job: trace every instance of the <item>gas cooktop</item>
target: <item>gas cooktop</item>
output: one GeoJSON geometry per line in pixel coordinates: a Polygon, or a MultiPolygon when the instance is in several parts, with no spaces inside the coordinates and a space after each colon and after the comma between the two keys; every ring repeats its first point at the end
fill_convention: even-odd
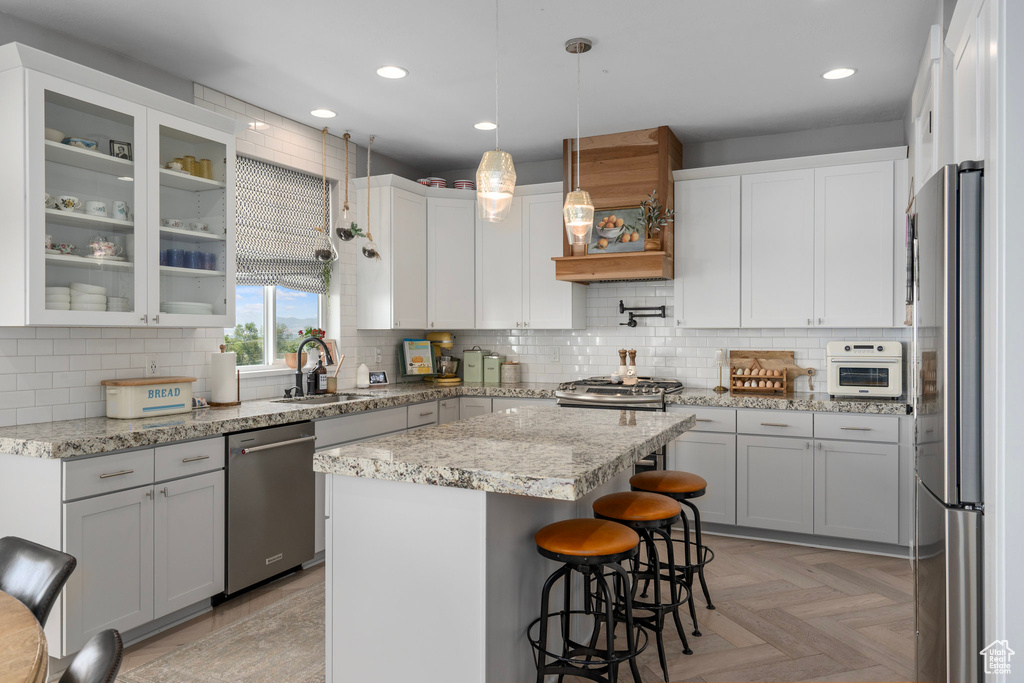
{"type": "Polygon", "coordinates": [[[649,410],[664,410],[665,402],[665,395],[682,391],[683,385],[677,380],[647,377],[638,377],[636,384],[629,385],[613,383],[609,377],[595,377],[560,384],[555,394],[559,406],[602,408],[633,408],[649,410]]]}

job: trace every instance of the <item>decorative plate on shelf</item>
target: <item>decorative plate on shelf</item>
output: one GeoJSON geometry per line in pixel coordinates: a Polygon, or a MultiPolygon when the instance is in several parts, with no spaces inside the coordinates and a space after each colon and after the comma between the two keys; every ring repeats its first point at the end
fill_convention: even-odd
{"type": "Polygon", "coordinates": [[[99,261],[116,261],[121,262],[127,260],[126,257],[120,256],[104,256],[88,255],[84,255],[83,258],[99,261]]]}

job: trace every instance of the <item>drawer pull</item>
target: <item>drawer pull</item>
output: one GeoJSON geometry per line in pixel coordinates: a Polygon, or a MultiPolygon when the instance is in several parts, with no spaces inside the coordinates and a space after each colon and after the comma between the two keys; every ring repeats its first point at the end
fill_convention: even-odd
{"type": "Polygon", "coordinates": [[[113,477],[122,476],[134,473],[134,469],[129,469],[111,473],[100,474],[99,477],[100,479],[104,479],[113,477]]]}
{"type": "Polygon", "coordinates": [[[428,412],[423,412],[419,413],[419,417],[424,417],[433,415],[433,411],[426,411],[428,412]]]}
{"type": "Polygon", "coordinates": [[[712,422],[715,420],[708,418],[696,418],[696,422],[712,422]]]}
{"type": "Polygon", "coordinates": [[[168,495],[168,489],[167,487],[163,487],[161,490],[161,492],[166,498],[168,495]]]}
{"type": "Polygon", "coordinates": [[[790,425],[783,423],[765,422],[761,422],[759,425],[769,427],[789,427],[790,425]]]}
{"type": "Polygon", "coordinates": [[[246,448],[240,449],[240,455],[246,455],[252,453],[308,442],[316,441],[316,436],[307,436],[304,437],[277,442],[246,448]]]}
{"type": "Polygon", "coordinates": [[[839,429],[850,431],[870,431],[873,429],[869,427],[855,427],[843,426],[839,429]]]}
{"type": "Polygon", "coordinates": [[[203,455],[201,456],[196,456],[182,459],[182,463],[187,463],[199,461],[211,458],[208,456],[203,455]]]}

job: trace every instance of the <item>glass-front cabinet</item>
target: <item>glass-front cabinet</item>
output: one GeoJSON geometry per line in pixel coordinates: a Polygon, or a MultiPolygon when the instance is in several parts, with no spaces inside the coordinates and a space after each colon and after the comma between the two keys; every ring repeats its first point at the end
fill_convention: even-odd
{"type": "Polygon", "coordinates": [[[157,266],[149,293],[149,309],[159,316],[157,323],[175,326],[207,326],[220,319],[229,327],[234,319],[234,230],[225,229],[234,225],[234,194],[226,189],[234,187],[234,158],[227,155],[234,138],[229,134],[221,134],[176,117],[151,111],[149,123],[149,147],[155,156],[149,181],[151,201],[149,205],[148,224],[154,226],[150,258],[157,266]]]}
{"type": "Polygon", "coordinates": [[[28,80],[29,109],[27,147],[29,163],[28,244],[28,316],[30,324],[92,325],[135,325],[143,323],[147,304],[146,260],[148,230],[136,218],[136,208],[146,204],[146,108],[48,75],[32,73],[28,80]]]}
{"type": "Polygon", "coordinates": [[[0,145],[8,155],[0,170],[0,235],[0,266],[6,291],[0,299],[0,326],[46,325],[65,326],[128,326],[231,327],[234,323],[234,167],[236,122],[199,107],[17,44],[0,46],[0,145]]]}

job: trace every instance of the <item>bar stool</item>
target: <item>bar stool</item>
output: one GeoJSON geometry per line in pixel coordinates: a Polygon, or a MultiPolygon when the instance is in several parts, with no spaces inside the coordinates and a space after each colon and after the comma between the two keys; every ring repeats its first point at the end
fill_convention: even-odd
{"type": "Polygon", "coordinates": [[[619,664],[628,660],[634,681],[640,682],[640,676],[635,657],[646,648],[647,632],[634,624],[629,576],[619,563],[637,556],[639,537],[635,531],[621,524],[599,519],[573,519],[550,524],[540,529],[535,535],[538,554],[564,564],[544,582],[541,598],[541,616],[529,624],[526,634],[536,653],[537,683],[543,683],[546,675],[572,675],[598,681],[617,682],[619,664]],[[604,604],[603,613],[593,609],[594,601],[587,599],[582,610],[571,610],[572,576],[574,571],[595,582],[599,598],[596,604],[604,604]],[[580,621],[584,614],[593,619],[593,629],[589,644],[585,645],[571,639],[573,617],[580,621]],[[561,654],[548,650],[548,621],[554,617],[560,618],[561,654]],[[563,607],[561,611],[549,612],[550,592],[559,579],[563,579],[563,607]],[[616,619],[620,614],[624,616],[626,649],[615,650],[616,619]],[[604,649],[596,647],[602,622],[606,629],[604,649]],[[607,575],[612,578],[614,594],[608,585],[607,575]]]}
{"type": "Polygon", "coordinates": [[[689,527],[687,515],[682,513],[682,520],[684,528],[684,565],[676,568],[683,571],[689,590],[689,609],[694,627],[693,636],[700,636],[693,599],[693,585],[694,573],[698,576],[707,605],[707,609],[714,610],[704,574],[704,566],[715,558],[712,550],[703,544],[699,509],[690,500],[705,495],[708,482],[701,477],[692,473],[670,470],[644,472],[631,476],[630,481],[631,488],[636,491],[658,493],[672,498],[692,511],[694,518],[695,541],[694,546],[695,550],[694,561],[691,561],[689,527]]]}
{"type": "Polygon", "coordinates": [[[595,501],[592,506],[596,518],[614,521],[627,526],[637,532],[646,550],[646,559],[642,563],[638,557],[632,560],[634,566],[632,592],[635,593],[640,577],[654,582],[654,603],[633,601],[634,611],[650,613],[650,616],[634,616],[634,621],[655,633],[660,662],[666,683],[669,678],[663,638],[665,615],[671,612],[686,655],[691,653],[677,608],[689,600],[689,590],[684,582],[677,580],[671,532],[672,525],[680,520],[682,512],[679,503],[673,499],[659,494],[642,492],[622,492],[605,495],[595,501]],[[655,534],[665,540],[667,551],[666,563],[661,563],[654,538],[655,534]],[[670,590],[669,600],[662,600],[661,578],[667,579],[670,590]],[[662,567],[667,567],[668,575],[662,576],[662,567]],[[685,590],[686,596],[680,598],[679,589],[685,590]]]}

